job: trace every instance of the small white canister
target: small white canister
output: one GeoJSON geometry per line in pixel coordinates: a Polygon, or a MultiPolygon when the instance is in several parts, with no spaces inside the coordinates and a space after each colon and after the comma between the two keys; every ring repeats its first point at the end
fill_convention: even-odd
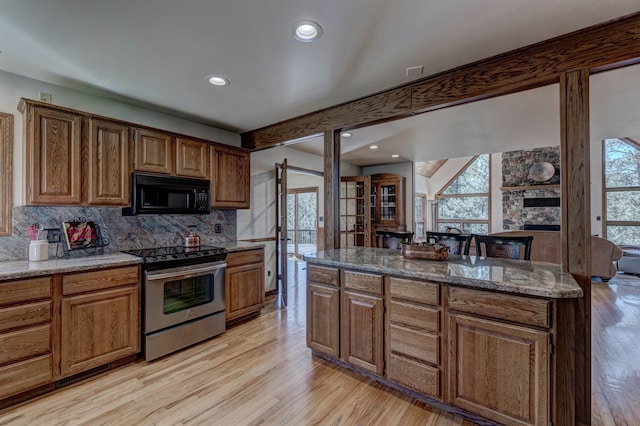
{"type": "Polygon", "coordinates": [[[49,244],[47,240],[31,240],[29,246],[29,261],[43,261],[49,259],[49,244]]]}

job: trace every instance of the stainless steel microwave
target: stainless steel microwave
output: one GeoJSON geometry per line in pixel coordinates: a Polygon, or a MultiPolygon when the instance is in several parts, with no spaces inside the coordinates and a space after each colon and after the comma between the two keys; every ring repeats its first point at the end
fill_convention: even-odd
{"type": "Polygon", "coordinates": [[[123,215],[156,214],[210,214],[210,184],[209,180],[154,175],[137,173],[132,173],[132,207],[122,209],[123,215]]]}

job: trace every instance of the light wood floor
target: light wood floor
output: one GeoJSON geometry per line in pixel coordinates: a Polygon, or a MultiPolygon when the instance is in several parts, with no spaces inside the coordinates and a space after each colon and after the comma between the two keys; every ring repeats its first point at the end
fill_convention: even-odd
{"type": "MultiPolygon", "coordinates": [[[[221,336],[151,363],[138,361],[85,382],[58,391],[0,413],[0,425],[258,425],[356,424],[364,425],[471,425],[467,421],[422,404],[383,386],[312,357],[305,345],[305,263],[297,262],[290,267],[289,308],[280,311],[276,300],[271,300],[260,318],[232,328],[221,336]]],[[[605,284],[594,284],[593,331],[593,377],[594,425],[639,425],[640,418],[640,279],[620,276],[605,284]]]]}
{"type": "Polygon", "coordinates": [[[640,425],[640,278],[632,275],[619,274],[607,283],[592,283],[592,320],[592,424],[605,426],[640,425]]]}

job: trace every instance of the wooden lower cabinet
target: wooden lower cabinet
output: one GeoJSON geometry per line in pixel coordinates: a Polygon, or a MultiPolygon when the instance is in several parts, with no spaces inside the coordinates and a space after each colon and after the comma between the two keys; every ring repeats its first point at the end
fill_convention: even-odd
{"type": "Polygon", "coordinates": [[[134,285],[108,290],[76,295],[62,298],[62,311],[61,376],[65,377],[138,353],[140,349],[139,285],[134,285]]]}
{"type": "Polygon", "coordinates": [[[555,361],[557,369],[564,358],[567,369],[572,366],[571,337],[556,318],[574,311],[575,307],[569,300],[563,303],[549,299],[452,286],[442,283],[309,265],[307,276],[307,347],[377,375],[383,381],[393,382],[407,388],[406,392],[414,396],[418,393],[446,404],[453,410],[463,410],[499,424],[526,425],[572,424],[572,413],[566,414],[574,405],[573,397],[556,377],[558,373],[551,368],[555,361]]]}
{"type": "Polygon", "coordinates": [[[264,306],[265,299],[264,276],[264,248],[250,250],[237,252],[232,252],[227,255],[226,282],[226,320],[228,321],[253,314],[257,315],[264,306]]]}
{"type": "Polygon", "coordinates": [[[384,311],[383,298],[379,296],[358,293],[344,290],[342,296],[341,340],[342,346],[342,356],[343,360],[363,369],[382,375],[384,370],[383,347],[383,321],[384,311]]]}
{"type": "Polygon", "coordinates": [[[28,279],[0,282],[0,400],[53,381],[54,373],[52,353],[53,348],[52,341],[52,297],[53,293],[52,284],[54,280],[50,277],[28,279]]]}
{"type": "Polygon", "coordinates": [[[440,284],[392,277],[386,279],[388,299],[386,327],[387,333],[387,379],[439,400],[443,400],[442,369],[443,338],[440,317],[441,319],[440,284]]]}
{"type": "Polygon", "coordinates": [[[502,424],[519,425],[548,425],[550,417],[550,377],[549,373],[550,357],[550,333],[537,329],[469,316],[464,314],[450,313],[448,317],[449,341],[448,390],[448,402],[456,406],[502,424]]]}
{"type": "Polygon", "coordinates": [[[338,288],[324,285],[320,285],[309,282],[307,286],[307,346],[313,350],[338,358],[340,355],[340,332],[339,307],[340,301],[338,288]]]}

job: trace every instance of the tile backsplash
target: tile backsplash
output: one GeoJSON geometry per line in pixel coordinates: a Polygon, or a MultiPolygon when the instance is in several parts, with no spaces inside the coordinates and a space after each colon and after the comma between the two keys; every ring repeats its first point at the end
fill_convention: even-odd
{"type": "MultiPolygon", "coordinates": [[[[156,215],[122,216],[121,208],[103,207],[52,207],[18,206],[13,208],[13,235],[0,238],[0,260],[26,260],[28,244],[30,239],[26,231],[27,226],[37,223],[41,224],[46,228],[61,228],[63,222],[80,218],[93,221],[100,227],[102,237],[108,245],[104,252],[138,248],[182,245],[182,236],[193,229],[200,237],[203,245],[214,245],[218,243],[237,240],[237,214],[235,210],[213,210],[209,215],[156,215]],[[221,233],[215,233],[216,225],[220,225],[221,233]]],[[[62,247],[58,248],[56,244],[51,244],[50,253],[52,257],[63,253],[62,247]]],[[[72,255],[80,255],[83,253],[72,253],[72,255]]]]}

